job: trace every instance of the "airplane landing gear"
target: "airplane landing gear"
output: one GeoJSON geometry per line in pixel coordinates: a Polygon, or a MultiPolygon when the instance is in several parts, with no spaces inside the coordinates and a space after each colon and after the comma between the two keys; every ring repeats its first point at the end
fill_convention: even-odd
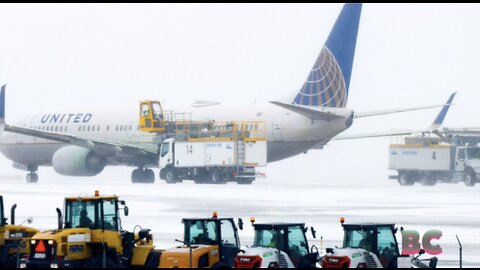
{"type": "Polygon", "coordinates": [[[37,183],[39,178],[37,173],[38,167],[37,165],[28,165],[27,168],[29,172],[26,176],[26,182],[29,183],[37,183]]]}
{"type": "Polygon", "coordinates": [[[132,183],[154,183],[155,181],[155,175],[153,171],[154,170],[148,169],[139,168],[134,170],[133,169],[131,177],[132,183]]]}
{"type": "Polygon", "coordinates": [[[26,182],[29,183],[37,183],[39,178],[37,173],[35,172],[31,172],[26,175],[26,182]]]}

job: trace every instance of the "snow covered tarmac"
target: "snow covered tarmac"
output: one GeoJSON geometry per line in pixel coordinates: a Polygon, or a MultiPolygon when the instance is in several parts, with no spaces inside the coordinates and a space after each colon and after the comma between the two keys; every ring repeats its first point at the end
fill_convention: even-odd
{"type": "MultiPolygon", "coordinates": [[[[416,230],[422,234],[431,228],[443,231],[443,237],[437,242],[443,249],[444,253],[439,256],[439,266],[450,267],[458,266],[458,246],[455,235],[459,236],[464,246],[464,266],[480,266],[480,234],[479,230],[480,218],[478,207],[480,203],[480,185],[470,189],[461,184],[440,184],[434,187],[415,186],[411,187],[402,187],[393,181],[386,181],[360,184],[315,182],[291,184],[276,181],[271,178],[260,180],[250,186],[242,186],[231,183],[224,185],[196,185],[191,182],[180,184],[170,185],[160,182],[152,185],[146,184],[131,184],[129,178],[115,179],[100,176],[93,178],[75,179],[59,176],[42,180],[36,185],[25,184],[22,178],[0,178],[0,189],[7,208],[17,202],[17,223],[31,216],[35,219],[32,226],[45,230],[56,226],[56,207],[63,208],[63,196],[93,195],[95,189],[104,195],[116,194],[126,201],[131,213],[128,217],[122,217],[123,229],[132,230],[136,224],[152,229],[156,245],[162,248],[166,248],[176,245],[173,239],[181,239],[183,232],[181,217],[206,217],[216,210],[220,216],[239,217],[244,219],[245,228],[240,234],[242,245],[251,244],[253,233],[248,221],[250,216],[255,216],[258,222],[282,221],[287,222],[304,222],[309,226],[314,226],[317,231],[317,239],[313,239],[309,233],[309,242],[320,247],[320,235],[324,238],[323,248],[341,245],[343,236],[341,227],[338,221],[342,215],[349,222],[375,222],[394,223],[407,229],[416,230]]],[[[396,238],[401,241],[399,232],[396,238]]]]}

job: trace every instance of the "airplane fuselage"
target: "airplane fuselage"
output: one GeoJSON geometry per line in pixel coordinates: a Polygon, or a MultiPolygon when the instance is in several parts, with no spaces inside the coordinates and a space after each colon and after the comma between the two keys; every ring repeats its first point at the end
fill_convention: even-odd
{"type": "MultiPolygon", "coordinates": [[[[239,121],[259,121],[265,123],[268,150],[267,161],[271,162],[281,160],[305,152],[313,147],[325,144],[333,137],[349,127],[348,119],[322,120],[315,120],[272,104],[268,104],[237,107],[219,105],[190,109],[193,121],[202,121],[213,120],[218,122],[239,121]]],[[[129,110],[93,111],[85,110],[80,111],[40,113],[30,117],[26,117],[14,124],[21,127],[51,132],[68,134],[88,139],[89,138],[107,142],[124,144],[154,151],[158,148],[153,141],[154,134],[138,131],[138,111],[131,109],[129,110]]],[[[18,164],[48,166],[52,165],[52,158],[55,152],[67,144],[24,135],[5,132],[0,138],[0,151],[8,158],[18,164]]],[[[137,164],[126,164],[109,162],[109,165],[139,165],[137,164]]],[[[158,164],[144,164],[150,166],[155,166],[158,164]]]]}

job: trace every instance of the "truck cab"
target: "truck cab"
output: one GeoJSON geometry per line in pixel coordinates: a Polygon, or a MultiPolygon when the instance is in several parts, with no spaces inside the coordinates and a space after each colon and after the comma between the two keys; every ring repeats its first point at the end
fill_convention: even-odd
{"type": "MultiPolygon", "coordinates": [[[[254,228],[254,242],[252,246],[240,253],[235,260],[235,267],[239,268],[315,268],[318,257],[318,251],[313,245],[310,250],[305,233],[307,229],[303,223],[273,223],[271,224],[253,224],[254,228]]],[[[311,233],[315,236],[313,228],[311,233]]]]}
{"type": "MultiPolygon", "coordinates": [[[[237,226],[232,218],[218,218],[215,213],[212,218],[186,218],[182,220],[184,227],[184,234],[183,245],[164,251],[161,256],[159,268],[169,268],[174,267],[187,268],[218,267],[232,267],[235,257],[240,249],[240,244],[237,226]]],[[[239,219],[239,227],[242,228],[242,223],[239,219]]]]}
{"type": "Polygon", "coordinates": [[[456,157],[455,164],[455,172],[463,172],[463,178],[465,185],[470,186],[474,186],[480,177],[480,147],[477,145],[473,146],[457,146],[455,156],[456,157]]]}

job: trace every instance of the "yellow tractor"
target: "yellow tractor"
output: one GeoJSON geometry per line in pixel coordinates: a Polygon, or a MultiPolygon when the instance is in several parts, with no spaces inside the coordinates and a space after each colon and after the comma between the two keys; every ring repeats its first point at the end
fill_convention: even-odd
{"type": "MultiPolygon", "coordinates": [[[[16,204],[13,205],[11,209],[11,225],[8,224],[4,211],[3,197],[0,196],[0,267],[14,268],[18,266],[21,258],[29,254],[30,246],[30,238],[39,231],[30,227],[19,225],[15,225],[15,214],[16,204]]],[[[31,218],[26,220],[31,224],[31,218]]]]}
{"type": "Polygon", "coordinates": [[[22,261],[20,267],[25,268],[39,268],[43,267],[58,268],[67,268],[71,267],[78,268],[97,268],[106,267],[110,268],[121,267],[158,267],[150,263],[158,260],[159,254],[154,249],[152,237],[149,229],[142,229],[137,233],[122,230],[119,213],[123,205],[124,216],[128,216],[128,208],[125,203],[116,196],[102,196],[96,191],[94,197],[79,197],[65,198],[64,223],[61,210],[57,208],[58,220],[58,229],[39,233],[33,236],[31,240],[31,249],[28,258],[22,261]]]}
{"type": "MultiPolygon", "coordinates": [[[[184,229],[184,241],[176,240],[184,244],[165,251],[161,254],[159,268],[193,268],[216,267],[233,267],[234,259],[240,249],[240,244],[238,234],[237,226],[232,218],[219,218],[218,218],[215,212],[212,218],[195,218],[183,219],[184,229]]],[[[243,229],[243,222],[239,218],[239,228],[243,229]]]]}

